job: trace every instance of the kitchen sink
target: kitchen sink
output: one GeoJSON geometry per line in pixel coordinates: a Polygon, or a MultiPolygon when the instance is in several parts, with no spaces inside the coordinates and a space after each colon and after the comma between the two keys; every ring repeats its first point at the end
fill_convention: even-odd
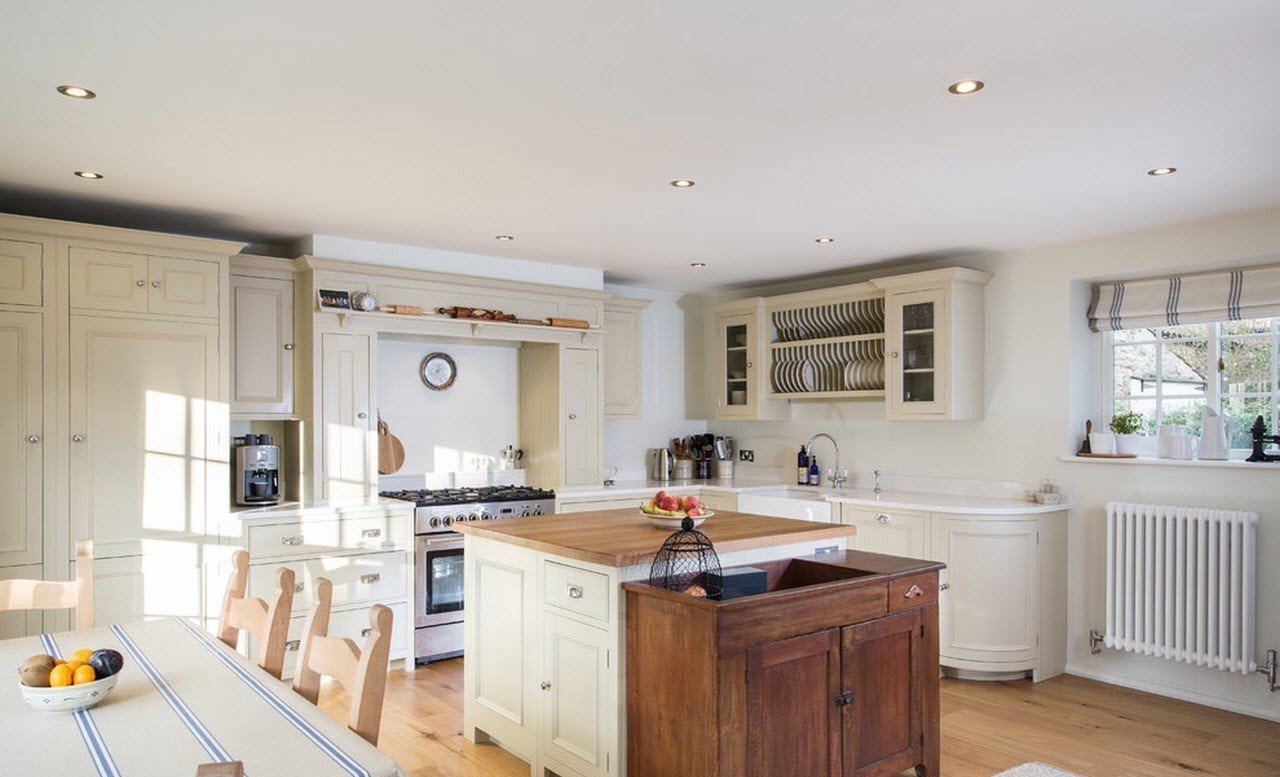
{"type": "Polygon", "coordinates": [[[738,494],[737,508],[739,512],[753,514],[831,523],[833,519],[832,504],[825,500],[825,493],[813,488],[778,486],[780,487],[754,491],[745,491],[738,494]]]}

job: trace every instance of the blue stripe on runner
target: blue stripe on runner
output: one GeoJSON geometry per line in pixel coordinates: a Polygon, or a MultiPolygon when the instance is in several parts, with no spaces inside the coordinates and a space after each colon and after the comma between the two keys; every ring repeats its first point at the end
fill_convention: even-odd
{"type": "Polygon", "coordinates": [[[195,737],[210,757],[219,762],[227,762],[235,760],[210,731],[182,699],[132,638],[120,625],[113,625],[109,628],[117,637],[134,662],[153,684],[160,694],[195,737]]]}
{"type": "Polygon", "coordinates": [[[247,685],[260,697],[348,773],[354,777],[371,777],[369,771],[355,760],[282,700],[267,687],[230,656],[222,645],[214,643],[209,635],[182,619],[177,619],[178,624],[194,637],[212,654],[247,685]]]}
{"type": "MultiPolygon", "coordinates": [[[[89,710],[74,711],[73,716],[96,769],[101,777],[120,777],[120,773],[89,710]]],[[[62,654],[53,635],[45,633],[40,636],[41,642],[48,654],[61,659],[62,654]]]]}

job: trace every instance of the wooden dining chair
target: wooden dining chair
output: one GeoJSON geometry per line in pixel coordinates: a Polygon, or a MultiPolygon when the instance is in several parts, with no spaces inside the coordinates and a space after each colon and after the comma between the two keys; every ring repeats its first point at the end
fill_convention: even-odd
{"type": "Polygon", "coordinates": [[[75,629],[80,630],[92,628],[94,624],[93,611],[93,543],[89,539],[76,542],[75,581],[62,582],[24,579],[0,580],[0,611],[21,610],[75,609],[75,629]]]}
{"type": "Polygon", "coordinates": [[[244,777],[244,772],[243,763],[239,761],[233,761],[229,762],[223,762],[209,763],[198,765],[196,771],[196,777],[244,777]]]}
{"type": "Polygon", "coordinates": [[[369,615],[370,628],[364,630],[365,643],[361,649],[351,639],[327,636],[332,598],[332,583],[327,579],[318,577],[315,592],[316,604],[308,619],[292,688],[313,704],[317,703],[321,676],[334,677],[351,695],[351,706],[347,726],[372,744],[377,745],[386,684],[393,618],[392,609],[380,604],[372,605],[369,615]]]}
{"type": "Polygon", "coordinates": [[[277,590],[270,604],[259,598],[245,599],[249,569],[249,553],[240,549],[232,555],[233,572],[228,582],[223,604],[218,638],[233,649],[237,648],[241,630],[248,631],[258,640],[260,647],[259,666],[277,678],[281,678],[295,587],[295,575],[292,569],[280,567],[276,575],[277,590]]]}

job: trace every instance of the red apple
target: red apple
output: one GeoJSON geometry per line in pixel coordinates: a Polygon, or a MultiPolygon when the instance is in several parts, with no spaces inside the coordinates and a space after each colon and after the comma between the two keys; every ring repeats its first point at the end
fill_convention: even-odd
{"type": "Polygon", "coordinates": [[[695,506],[690,508],[686,508],[687,515],[693,517],[698,517],[704,514],[700,507],[695,506]]]}
{"type": "Polygon", "coordinates": [[[680,509],[680,504],[675,498],[669,495],[667,495],[658,501],[658,505],[662,510],[675,511],[680,509]]]}
{"type": "Polygon", "coordinates": [[[683,506],[686,511],[692,510],[700,506],[700,502],[696,496],[691,495],[683,498],[683,506]]]}
{"type": "Polygon", "coordinates": [[[669,495],[665,490],[661,490],[654,496],[655,502],[659,503],[663,500],[669,496],[669,495]]]}

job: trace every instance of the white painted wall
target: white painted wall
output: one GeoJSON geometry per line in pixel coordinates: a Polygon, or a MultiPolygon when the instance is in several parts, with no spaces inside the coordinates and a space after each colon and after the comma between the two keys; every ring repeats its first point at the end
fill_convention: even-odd
{"type": "Polygon", "coordinates": [[[666,446],[671,437],[706,431],[706,421],[700,415],[701,404],[696,400],[702,391],[704,376],[696,366],[700,360],[694,358],[695,369],[687,368],[686,336],[700,331],[701,302],[693,298],[682,298],[681,294],[668,291],[621,285],[608,284],[605,289],[622,296],[653,300],[642,312],[643,405],[641,419],[606,420],[604,431],[604,465],[619,467],[618,481],[642,479],[646,476],[646,449],[666,446]],[[686,311],[692,302],[693,310],[686,311]]]}
{"type": "Polygon", "coordinates": [[[797,446],[816,431],[828,431],[840,442],[847,466],[863,476],[878,467],[889,474],[1027,481],[1053,477],[1074,502],[1069,515],[1069,671],[1280,720],[1280,694],[1269,694],[1261,677],[1247,677],[1111,651],[1097,657],[1088,654],[1088,629],[1103,627],[1105,539],[1104,504],[1114,499],[1250,509],[1260,512],[1258,649],[1279,648],[1280,644],[1280,466],[1237,469],[1110,465],[1058,460],[1078,447],[1085,417],[1103,418],[1095,376],[1100,340],[1085,327],[1089,281],[1276,261],[1280,256],[1280,208],[1099,239],[956,261],[995,274],[986,294],[986,419],[978,422],[885,422],[882,402],[793,404],[790,422],[712,422],[714,432],[734,434],[741,448],[755,449],[757,465],[738,465],[742,474],[792,470],[797,446]]]}
{"type": "Polygon", "coordinates": [[[467,275],[599,290],[603,284],[603,273],[600,269],[436,249],[425,247],[369,241],[331,235],[312,235],[300,242],[299,252],[318,257],[467,275]]]}
{"type": "MultiPolygon", "coordinates": [[[[459,344],[382,338],[378,346],[378,407],[382,417],[405,447],[405,465],[397,475],[419,475],[423,473],[474,472],[479,468],[486,468],[501,448],[509,444],[518,445],[518,349],[511,346],[459,344]],[[458,365],[458,376],[452,387],[442,392],[429,389],[418,376],[421,359],[434,350],[450,354],[458,365]]],[[[383,487],[399,487],[392,478],[383,487]]]]}

